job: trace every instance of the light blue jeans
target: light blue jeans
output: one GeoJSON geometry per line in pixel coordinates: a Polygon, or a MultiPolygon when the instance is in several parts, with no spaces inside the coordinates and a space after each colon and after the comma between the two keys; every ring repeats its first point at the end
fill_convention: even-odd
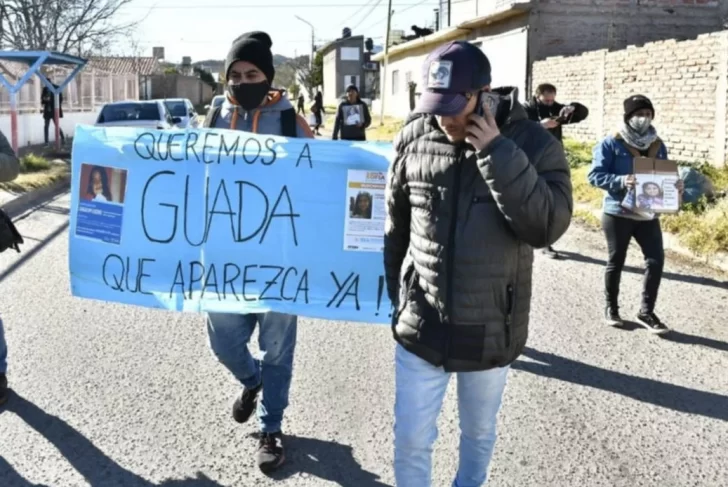
{"type": "Polygon", "coordinates": [[[271,312],[269,313],[243,315],[222,313],[209,313],[207,321],[208,334],[211,348],[218,359],[244,387],[252,389],[263,383],[262,400],[258,401],[257,416],[261,431],[267,433],[280,432],[284,410],[287,408],[292,375],[293,360],[297,334],[297,316],[271,312]],[[254,359],[248,348],[248,344],[257,324],[259,325],[259,347],[264,356],[259,360],[254,359]]]}
{"type": "Polygon", "coordinates": [[[0,374],[5,374],[7,371],[7,346],[4,335],[4,328],[3,323],[0,317],[0,374]]]}
{"type": "MultiPolygon", "coordinates": [[[[395,452],[394,467],[397,487],[430,487],[432,483],[431,475],[433,446],[438,434],[437,421],[451,375],[440,367],[436,367],[405,350],[400,344],[396,347],[396,392],[395,415],[395,452]]],[[[479,487],[485,484],[496,439],[496,425],[509,368],[505,367],[482,371],[457,373],[457,390],[460,425],[459,468],[452,487],[479,487]]]]}

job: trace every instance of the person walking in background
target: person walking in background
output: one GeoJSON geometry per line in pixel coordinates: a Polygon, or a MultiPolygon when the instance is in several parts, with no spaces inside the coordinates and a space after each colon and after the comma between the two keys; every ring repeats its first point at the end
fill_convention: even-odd
{"type": "MultiPolygon", "coordinates": [[[[20,163],[10,144],[4,134],[0,131],[0,182],[8,182],[17,178],[20,170],[20,163]]],[[[4,327],[2,319],[0,317],[0,405],[4,404],[8,399],[7,362],[7,345],[4,334],[4,327]]]]}
{"type": "Polygon", "coordinates": [[[320,129],[323,124],[323,114],[325,114],[325,111],[323,103],[323,97],[321,91],[317,91],[317,92],[314,98],[314,103],[311,107],[311,110],[314,115],[315,119],[314,131],[315,135],[321,135],[320,129]]]}
{"type": "MultiPolygon", "coordinates": [[[[587,107],[582,104],[575,102],[564,105],[555,100],[557,90],[554,85],[547,83],[543,83],[538,86],[533,97],[525,107],[529,119],[538,122],[554,136],[559,142],[563,143],[562,125],[580,123],[588,117],[589,112],[587,107]]],[[[547,256],[551,258],[556,259],[560,257],[559,253],[550,245],[541,251],[547,256]]]]}
{"type": "Polygon", "coordinates": [[[366,129],[371,125],[371,118],[369,110],[366,104],[361,100],[358,89],[355,85],[349,85],[346,91],[346,100],[342,101],[337,110],[332,139],[337,141],[341,133],[341,140],[360,141],[366,141],[366,129]]]}
{"type": "Polygon", "coordinates": [[[384,262],[387,290],[395,309],[392,324],[396,342],[395,473],[397,487],[431,487],[432,449],[437,435],[437,420],[452,373],[456,373],[460,429],[459,467],[453,486],[478,487],[486,482],[496,439],[496,424],[510,364],[520,356],[527,342],[531,295],[533,247],[543,247],[558,239],[570,225],[573,207],[570,171],[562,146],[539,125],[529,120],[513,88],[491,89],[491,66],[483,51],[470,43],[459,41],[445,44],[429,54],[422,69],[424,90],[414,111],[394,141],[395,157],[388,170],[385,199],[387,213],[384,240],[384,262]]]}
{"type": "Polygon", "coordinates": [[[304,96],[302,93],[298,95],[297,102],[297,114],[301,114],[305,117],[306,113],[305,112],[305,105],[304,107],[305,101],[304,96]]]}
{"type": "MultiPolygon", "coordinates": [[[[607,241],[608,258],[605,270],[605,320],[608,325],[619,326],[624,324],[619,312],[619,291],[621,276],[630,242],[634,238],[641,248],[646,263],[641,306],[637,318],[638,322],[652,333],[663,334],[670,330],[654,312],[664,264],[664,251],[662,233],[658,214],[632,211],[621,205],[629,189],[635,189],[636,182],[633,170],[635,157],[647,157],[667,160],[667,148],[659,137],[653,123],[655,112],[652,102],[644,95],[632,95],[624,101],[624,123],[616,135],[609,135],[594,147],[592,166],[588,176],[588,183],[605,191],[603,202],[602,227],[607,241]]],[[[679,179],[676,185],[681,194],[684,189],[684,183],[679,179]]]]}
{"type": "MultiPolygon", "coordinates": [[[[240,423],[246,423],[256,409],[261,436],[256,456],[257,466],[265,473],[271,472],[284,463],[285,457],[282,429],[283,414],[288,404],[297,334],[297,317],[283,313],[269,312],[255,314],[209,313],[207,319],[208,335],[213,352],[243,386],[242,393],[233,404],[233,418],[240,423]],[[263,354],[262,360],[255,360],[247,347],[257,324],[259,328],[259,346],[263,354]],[[262,401],[257,400],[262,393],[262,401]]],[[[281,90],[270,89],[275,75],[271,38],[265,32],[250,32],[236,39],[226,57],[225,66],[227,96],[222,105],[208,114],[203,126],[290,137],[313,138],[313,134],[304,119],[295,113],[295,109],[281,90]]]]}
{"type": "MultiPolygon", "coordinates": [[[[56,126],[55,115],[55,98],[53,93],[48,88],[44,86],[41,95],[42,113],[44,120],[44,135],[45,145],[49,146],[49,127],[52,120],[56,126]]],[[[59,124],[60,122],[60,118],[63,118],[63,111],[62,107],[63,103],[63,94],[59,93],[59,124]]],[[[62,144],[65,144],[65,136],[63,130],[59,126],[59,131],[62,144]]],[[[57,89],[58,85],[51,83],[57,89]]]]}

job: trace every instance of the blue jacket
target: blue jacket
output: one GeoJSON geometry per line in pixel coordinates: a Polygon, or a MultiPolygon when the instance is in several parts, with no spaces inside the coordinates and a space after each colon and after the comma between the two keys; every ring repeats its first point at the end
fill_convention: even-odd
{"type": "MultiPolygon", "coordinates": [[[[633,173],[633,161],[634,157],[627,147],[624,141],[615,137],[613,134],[605,138],[594,147],[591,169],[587,177],[590,184],[605,191],[603,202],[603,212],[612,215],[627,215],[632,213],[620,205],[627,191],[624,183],[626,176],[633,173]]],[[[655,158],[660,159],[667,159],[667,150],[664,143],[660,142],[660,147],[655,158]]]]}

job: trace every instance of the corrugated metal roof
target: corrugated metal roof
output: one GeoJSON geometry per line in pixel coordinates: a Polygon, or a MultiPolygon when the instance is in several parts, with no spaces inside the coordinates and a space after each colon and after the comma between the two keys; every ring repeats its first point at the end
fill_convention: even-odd
{"type": "Polygon", "coordinates": [[[156,59],[152,57],[91,57],[86,69],[93,69],[113,74],[138,74],[143,76],[161,73],[161,67],[156,59]]]}
{"type": "MultiPolygon", "coordinates": [[[[112,74],[138,74],[143,76],[161,73],[162,71],[161,67],[156,59],[152,57],[98,57],[94,58],[90,58],[88,63],[82,72],[88,72],[92,70],[112,74]]],[[[24,75],[28,69],[27,65],[10,61],[2,61],[0,64],[0,72],[12,78],[18,79],[24,75]]],[[[50,69],[58,69],[60,66],[49,66],[50,69]]]]}

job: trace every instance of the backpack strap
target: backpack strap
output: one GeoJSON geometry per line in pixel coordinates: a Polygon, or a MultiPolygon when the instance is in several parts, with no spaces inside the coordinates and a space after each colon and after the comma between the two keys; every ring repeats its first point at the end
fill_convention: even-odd
{"type": "Polygon", "coordinates": [[[217,106],[208,111],[207,115],[202,125],[203,128],[210,128],[214,127],[219,116],[221,111],[221,105],[217,106]]]}
{"type": "Polygon", "coordinates": [[[281,135],[285,137],[297,137],[297,117],[295,109],[291,107],[281,112],[281,135]]]}

